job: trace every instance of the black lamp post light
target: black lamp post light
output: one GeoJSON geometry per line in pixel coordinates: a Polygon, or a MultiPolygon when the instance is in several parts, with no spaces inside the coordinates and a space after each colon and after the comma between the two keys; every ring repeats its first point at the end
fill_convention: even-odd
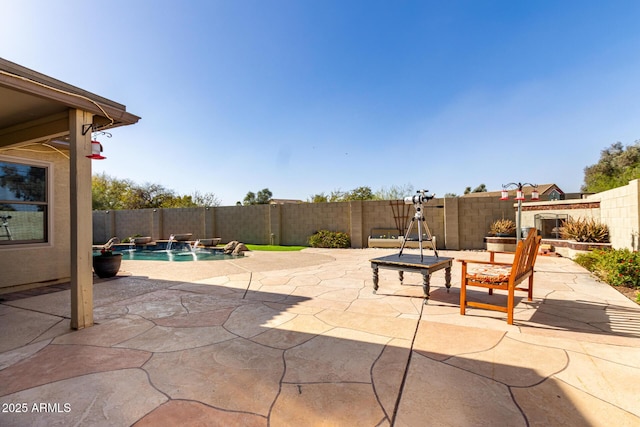
{"type": "Polygon", "coordinates": [[[531,200],[535,201],[539,200],[539,194],[537,189],[538,185],[529,183],[512,183],[514,182],[502,185],[501,200],[509,200],[509,195],[508,190],[511,188],[517,188],[516,196],[515,200],[517,200],[518,204],[518,209],[516,221],[516,242],[520,241],[522,237],[521,228],[521,219],[522,201],[525,200],[523,191],[523,187],[528,186],[533,188],[531,195],[531,200]]]}

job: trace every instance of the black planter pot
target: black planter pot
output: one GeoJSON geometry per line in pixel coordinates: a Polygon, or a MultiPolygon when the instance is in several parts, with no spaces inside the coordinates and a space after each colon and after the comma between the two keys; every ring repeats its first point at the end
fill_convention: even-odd
{"type": "Polygon", "coordinates": [[[93,269],[97,276],[101,278],[105,278],[114,277],[117,273],[119,271],[122,259],[122,254],[114,254],[110,256],[106,256],[98,255],[93,257],[93,269]]]}

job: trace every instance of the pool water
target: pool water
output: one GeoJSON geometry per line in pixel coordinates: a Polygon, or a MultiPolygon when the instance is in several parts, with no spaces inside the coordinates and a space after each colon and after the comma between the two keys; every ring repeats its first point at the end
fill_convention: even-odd
{"type": "Polygon", "coordinates": [[[129,250],[119,251],[115,253],[122,253],[122,260],[148,261],[170,261],[175,262],[198,261],[206,261],[232,259],[236,257],[230,255],[226,255],[219,251],[212,251],[204,249],[199,249],[195,251],[170,251],[158,250],[154,251],[148,250],[129,250]]]}

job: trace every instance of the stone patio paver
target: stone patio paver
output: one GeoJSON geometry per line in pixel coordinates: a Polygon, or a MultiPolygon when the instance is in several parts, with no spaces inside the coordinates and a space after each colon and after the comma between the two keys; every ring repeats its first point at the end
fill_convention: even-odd
{"type": "MultiPolygon", "coordinates": [[[[533,302],[518,296],[514,325],[506,325],[505,314],[470,308],[463,317],[459,311],[459,264],[454,263],[451,290],[444,288],[444,274],[434,273],[431,282],[431,299],[424,305],[420,275],[407,273],[401,286],[396,272],[380,271],[380,289],[373,295],[369,259],[389,254],[394,250],[349,250],[307,249],[299,253],[250,253],[247,257],[226,261],[186,263],[123,262],[123,271],[117,279],[97,280],[94,286],[95,326],[78,332],[69,330],[70,291],[64,290],[0,303],[0,405],[28,403],[27,413],[0,413],[0,426],[46,425],[149,426],[167,425],[318,426],[422,426],[426,425],[477,426],[569,425],[640,426],[640,307],[566,258],[537,257],[533,302]],[[38,412],[33,403],[45,403],[47,412],[38,412]]],[[[442,256],[485,259],[486,253],[441,251],[442,256]]],[[[478,293],[479,298],[504,298],[498,291],[493,297],[478,293]]]]}

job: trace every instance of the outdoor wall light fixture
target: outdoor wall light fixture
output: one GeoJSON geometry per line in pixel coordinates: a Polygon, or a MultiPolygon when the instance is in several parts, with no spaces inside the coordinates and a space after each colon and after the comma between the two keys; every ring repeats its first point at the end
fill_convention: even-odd
{"type": "MultiPolygon", "coordinates": [[[[98,141],[94,139],[91,142],[92,154],[87,156],[86,157],[90,159],[97,160],[101,160],[106,159],[106,157],[101,155],[101,154],[103,150],[102,144],[98,141]]],[[[107,132],[100,132],[96,134],[100,134],[105,135],[110,138],[111,138],[111,134],[107,132]]],[[[92,138],[96,138],[95,134],[92,138]]]]}
{"type": "Polygon", "coordinates": [[[523,187],[528,186],[533,188],[531,195],[531,200],[535,201],[539,200],[539,193],[537,189],[537,184],[523,183],[513,183],[502,185],[501,200],[509,200],[509,196],[508,192],[509,188],[517,188],[515,200],[519,201],[518,202],[518,209],[516,221],[516,242],[520,241],[522,237],[521,223],[521,219],[522,201],[525,200],[523,191],[523,187]]]}

